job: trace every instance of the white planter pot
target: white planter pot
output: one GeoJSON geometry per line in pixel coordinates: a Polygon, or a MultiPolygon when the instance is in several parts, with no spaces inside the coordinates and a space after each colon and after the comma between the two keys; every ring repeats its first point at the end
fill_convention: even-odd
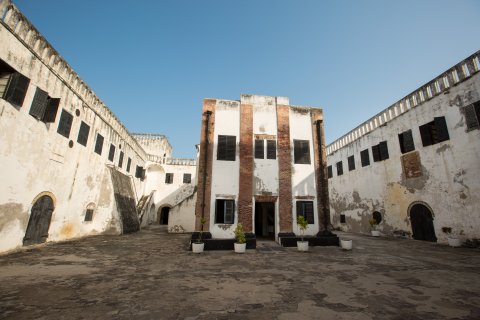
{"type": "Polygon", "coordinates": [[[372,230],[371,233],[372,236],[375,237],[379,237],[380,235],[380,231],[376,230],[372,230]]]}
{"type": "Polygon", "coordinates": [[[454,247],[460,247],[462,243],[461,239],[457,238],[447,238],[449,246],[454,247]]]}
{"type": "Polygon", "coordinates": [[[204,243],[192,243],[192,252],[195,253],[202,253],[204,250],[204,243]]]}
{"type": "Polygon", "coordinates": [[[245,253],[246,249],[246,243],[241,243],[243,244],[238,243],[234,243],[234,247],[235,253],[245,253]]]}
{"type": "Polygon", "coordinates": [[[342,249],[345,250],[352,250],[353,241],[351,240],[340,240],[340,244],[342,249]]]}
{"type": "Polygon", "coordinates": [[[297,247],[298,251],[302,251],[304,252],[308,251],[309,247],[309,245],[308,241],[297,241],[297,247]]]}

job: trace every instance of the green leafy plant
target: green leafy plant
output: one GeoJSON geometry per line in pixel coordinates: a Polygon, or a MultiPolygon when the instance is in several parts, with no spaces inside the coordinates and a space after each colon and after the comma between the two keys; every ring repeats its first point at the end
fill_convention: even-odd
{"type": "Polygon", "coordinates": [[[372,218],[373,219],[369,219],[369,223],[372,229],[372,230],[376,230],[376,229],[378,225],[378,221],[376,219],[372,218]]]}
{"type": "Polygon", "coordinates": [[[236,227],[234,232],[237,243],[241,244],[246,243],[245,233],[244,232],[242,224],[238,223],[236,227]]]}
{"type": "Polygon", "coordinates": [[[206,221],[205,217],[201,217],[200,221],[201,227],[199,234],[199,236],[196,242],[197,243],[202,243],[203,241],[202,242],[202,237],[203,233],[204,225],[206,222],[206,221]]]}
{"type": "Polygon", "coordinates": [[[301,240],[303,243],[304,239],[304,235],[305,231],[308,227],[308,222],[303,215],[299,215],[301,216],[297,216],[297,224],[299,227],[301,231],[301,240]]]}

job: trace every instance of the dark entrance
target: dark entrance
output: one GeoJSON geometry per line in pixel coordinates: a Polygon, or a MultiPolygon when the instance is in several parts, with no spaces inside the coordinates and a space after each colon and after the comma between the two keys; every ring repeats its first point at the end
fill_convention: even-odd
{"type": "Polygon", "coordinates": [[[413,238],[417,240],[421,240],[435,242],[437,241],[433,224],[433,219],[432,214],[428,207],[422,204],[415,204],[410,210],[410,217],[412,228],[413,238]]]}
{"type": "Polygon", "coordinates": [[[23,240],[23,245],[28,245],[41,243],[45,242],[48,237],[48,232],[51,220],[52,213],[54,210],[54,206],[52,198],[46,195],[44,195],[37,200],[34,204],[31,210],[31,214],[25,236],[23,240]]]}
{"type": "Polygon", "coordinates": [[[273,202],[255,202],[255,234],[256,238],[264,238],[275,239],[275,206],[273,202]]]}
{"type": "Polygon", "coordinates": [[[164,225],[168,225],[169,216],[169,212],[170,208],[168,207],[163,207],[161,210],[160,219],[159,224],[164,225]]]}

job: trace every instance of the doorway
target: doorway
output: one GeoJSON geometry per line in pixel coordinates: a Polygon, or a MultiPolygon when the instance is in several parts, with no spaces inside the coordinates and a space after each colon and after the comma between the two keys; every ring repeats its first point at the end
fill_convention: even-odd
{"type": "Polygon", "coordinates": [[[437,240],[435,233],[433,222],[433,216],[431,210],[426,206],[422,204],[418,203],[412,206],[410,210],[410,217],[413,235],[413,238],[417,240],[421,240],[425,241],[436,242],[437,240]]]}
{"type": "Polygon", "coordinates": [[[168,225],[169,216],[169,212],[170,208],[168,207],[163,207],[161,210],[159,224],[162,225],[168,225]]]}
{"type": "Polygon", "coordinates": [[[44,243],[48,237],[48,232],[51,220],[52,214],[54,210],[54,205],[53,201],[51,197],[47,195],[43,195],[34,203],[32,207],[28,225],[23,241],[23,245],[28,245],[35,244],[44,243]]]}
{"type": "Polygon", "coordinates": [[[274,202],[255,202],[255,234],[256,238],[263,238],[275,240],[275,206],[274,202]]]}

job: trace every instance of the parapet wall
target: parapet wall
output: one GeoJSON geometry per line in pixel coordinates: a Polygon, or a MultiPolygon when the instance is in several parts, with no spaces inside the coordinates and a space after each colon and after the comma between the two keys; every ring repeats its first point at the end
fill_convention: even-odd
{"type": "Polygon", "coordinates": [[[480,51],[478,51],[446,71],[426,84],[377,114],[327,146],[327,156],[359,139],[361,137],[371,132],[377,128],[384,125],[391,120],[414,108],[421,106],[424,102],[430,100],[434,97],[443,93],[447,93],[449,89],[469,78],[480,70],[480,51]]]}
{"type": "Polygon", "coordinates": [[[136,140],[134,139],[125,127],[112,112],[99,98],[93,91],[79,76],[50,44],[32,24],[27,19],[10,0],[0,0],[0,23],[4,26],[40,61],[67,87],[90,109],[107,124],[112,127],[137,154],[141,158],[146,159],[146,153],[136,140]]]}

